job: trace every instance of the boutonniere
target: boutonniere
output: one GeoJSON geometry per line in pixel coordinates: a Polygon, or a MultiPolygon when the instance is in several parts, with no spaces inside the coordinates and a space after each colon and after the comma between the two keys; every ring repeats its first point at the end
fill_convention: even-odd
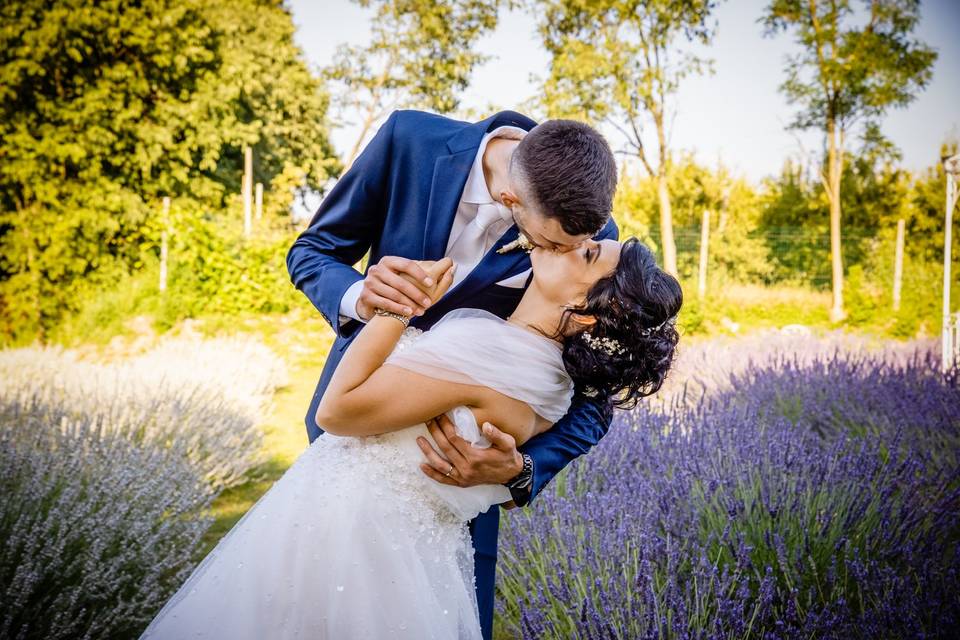
{"type": "Polygon", "coordinates": [[[497,250],[497,254],[504,254],[519,248],[523,249],[529,253],[533,250],[535,245],[522,233],[519,233],[518,238],[497,250]]]}

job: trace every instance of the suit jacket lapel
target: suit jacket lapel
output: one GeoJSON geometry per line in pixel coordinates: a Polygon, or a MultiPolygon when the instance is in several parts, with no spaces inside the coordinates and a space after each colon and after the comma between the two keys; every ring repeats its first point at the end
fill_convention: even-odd
{"type": "Polygon", "coordinates": [[[424,260],[438,260],[443,257],[461,195],[479,146],[479,139],[477,145],[450,155],[439,157],[435,164],[424,232],[423,250],[424,260]]]}
{"type": "Polygon", "coordinates": [[[499,113],[477,123],[466,126],[448,139],[446,143],[451,155],[439,157],[435,164],[423,238],[423,255],[425,260],[438,260],[443,257],[461,195],[481,141],[486,132],[500,125],[518,126],[528,130],[536,124],[524,116],[509,111],[499,113]]]}

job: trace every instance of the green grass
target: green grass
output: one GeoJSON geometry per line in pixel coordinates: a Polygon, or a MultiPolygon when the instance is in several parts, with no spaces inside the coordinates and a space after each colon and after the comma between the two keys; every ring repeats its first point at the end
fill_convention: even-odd
{"type": "Polygon", "coordinates": [[[779,328],[793,324],[800,324],[816,328],[836,328],[830,324],[828,310],[830,302],[830,294],[797,287],[779,287],[774,289],[748,285],[728,285],[709,292],[702,300],[697,296],[695,287],[685,287],[685,299],[680,321],[686,335],[704,336],[742,334],[762,329],[779,328]]]}

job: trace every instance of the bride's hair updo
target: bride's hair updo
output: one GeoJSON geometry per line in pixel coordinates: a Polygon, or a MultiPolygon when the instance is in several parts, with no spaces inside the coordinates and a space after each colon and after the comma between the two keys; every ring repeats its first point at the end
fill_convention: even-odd
{"type": "Polygon", "coordinates": [[[579,392],[605,400],[611,405],[621,408],[633,408],[641,398],[659,390],[672,363],[679,335],[675,327],[675,319],[682,305],[682,291],[678,281],[658,267],[651,251],[634,237],[623,243],[618,265],[614,272],[596,282],[587,293],[585,304],[578,308],[568,308],[563,314],[560,326],[560,335],[564,336],[563,358],[565,367],[579,392]],[[596,318],[595,324],[586,327],[577,323],[573,313],[596,318]]]}

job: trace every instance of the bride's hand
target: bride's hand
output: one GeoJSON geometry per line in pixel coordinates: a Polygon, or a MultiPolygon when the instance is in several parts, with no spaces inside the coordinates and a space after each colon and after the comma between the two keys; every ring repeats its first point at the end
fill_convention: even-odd
{"type": "MultiPolygon", "coordinates": [[[[419,285],[429,297],[432,303],[436,303],[447,291],[451,286],[456,268],[456,264],[448,256],[438,261],[414,261],[419,266],[432,278],[435,283],[432,287],[427,288],[420,284],[419,285]]],[[[413,278],[401,273],[401,276],[414,284],[418,284],[413,278]]]]}

